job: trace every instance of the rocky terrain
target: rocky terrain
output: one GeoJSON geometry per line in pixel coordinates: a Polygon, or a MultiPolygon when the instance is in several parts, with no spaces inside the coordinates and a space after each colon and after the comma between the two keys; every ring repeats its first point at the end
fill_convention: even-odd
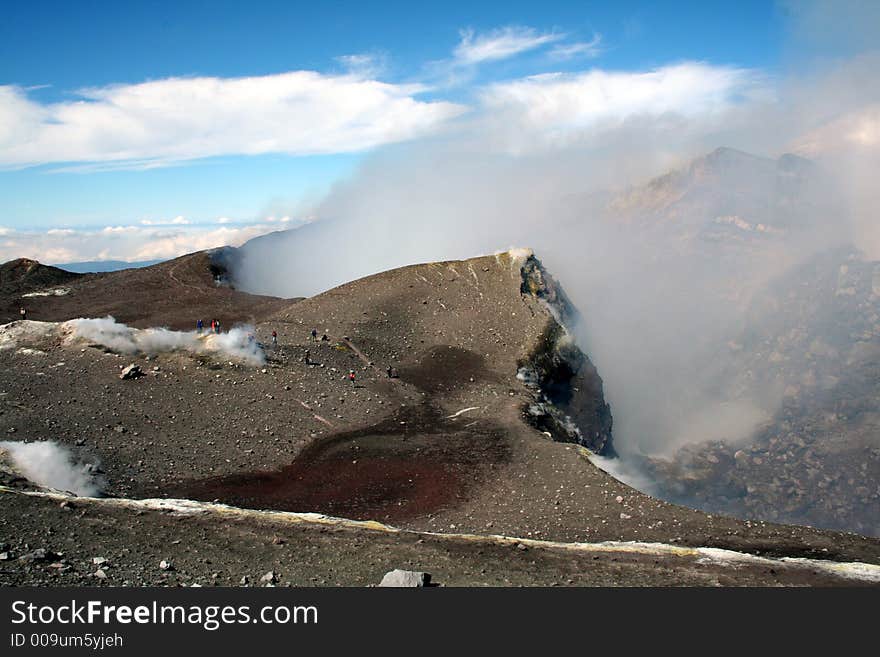
{"type": "Polygon", "coordinates": [[[219,319],[224,327],[231,327],[237,323],[254,323],[290,302],[274,298],[242,293],[229,286],[223,248],[209,252],[198,252],[148,267],[93,274],[76,274],[30,260],[16,260],[0,265],[0,324],[19,319],[22,306],[26,309],[28,319],[46,321],[62,321],[78,317],[100,317],[111,315],[119,321],[135,327],[163,326],[175,329],[194,330],[197,319],[202,318],[206,325],[213,319],[219,319]]]}
{"type": "Polygon", "coordinates": [[[668,268],[680,256],[707,279],[707,285],[722,302],[724,329],[709,327],[707,340],[693,342],[692,387],[711,392],[726,403],[758,405],[765,415],[748,435],[722,440],[692,440],[670,455],[653,455],[637,461],[656,484],[653,492],[670,500],[708,510],[773,521],[793,522],[880,535],[880,433],[876,418],[880,344],[880,263],[872,262],[848,242],[845,224],[834,212],[834,192],[825,174],[809,161],[789,154],[775,160],[720,148],[684,168],[606,200],[606,221],[635,227],[647,239],[679,251],[661,262],[668,268]]]}
{"type": "Polygon", "coordinates": [[[122,355],[96,338],[84,339],[54,324],[13,322],[0,334],[0,435],[10,442],[56,440],[103,480],[104,500],[27,495],[35,486],[6,454],[0,499],[0,581],[9,584],[371,584],[396,567],[428,571],[441,584],[853,584],[877,581],[875,567],[835,565],[848,562],[880,564],[880,542],[862,536],[711,515],[651,498],[617,481],[591,464],[588,450],[612,455],[611,416],[596,367],[569,339],[564,325],[575,311],[559,286],[528,252],[511,252],[469,260],[411,266],[362,279],[299,302],[253,297],[216,284],[209,254],[198,254],[140,270],[76,280],[76,295],[41,297],[32,319],[57,321],[106,314],[108,285],[120,291],[131,276],[156,285],[128,286],[129,323],[143,327],[157,323],[189,329],[198,308],[228,308],[224,325],[253,317],[255,339],[266,351],[265,363],[253,365],[233,355],[162,349],[122,355]],[[119,374],[129,364],[137,364],[144,375],[124,381],[119,374]],[[346,518],[363,524],[292,515],[306,512],[346,518]],[[237,509],[209,504],[160,502],[175,498],[226,503],[237,509]],[[186,319],[171,320],[171,303],[186,319]]]}
{"type": "MultiPolygon", "coordinates": [[[[81,275],[51,266],[43,265],[36,261],[22,258],[0,264],[0,291],[4,305],[28,298],[37,298],[50,295],[59,296],[53,293],[56,288],[62,289],[65,284],[79,279],[81,275]],[[37,297],[31,296],[36,291],[37,297]]],[[[17,313],[21,308],[14,308],[15,315],[4,315],[5,322],[20,318],[17,313]]],[[[11,311],[6,309],[7,314],[11,311]]]]}
{"type": "Polygon", "coordinates": [[[430,572],[433,584],[444,586],[876,586],[880,579],[880,567],[826,560],[763,557],[737,552],[635,542],[575,544],[493,536],[396,530],[373,523],[355,523],[319,517],[237,510],[216,505],[174,504],[156,500],[139,503],[118,500],[97,501],[3,493],[3,512],[0,523],[6,537],[0,548],[0,580],[4,585],[69,586],[376,586],[386,573],[397,568],[430,572]],[[20,521],[8,532],[14,513],[20,521]]]}
{"type": "Polygon", "coordinates": [[[853,528],[862,533],[880,535],[880,434],[876,403],[880,381],[880,298],[876,284],[878,264],[866,262],[852,251],[840,250],[815,257],[776,282],[755,299],[743,331],[728,345],[729,352],[718,357],[724,364],[717,376],[739,388],[757,387],[776,391],[781,399],[778,410],[746,444],[723,442],[686,447],[671,461],[655,460],[651,464],[668,497],[717,511],[788,522],[804,521],[824,527],[853,528]]]}

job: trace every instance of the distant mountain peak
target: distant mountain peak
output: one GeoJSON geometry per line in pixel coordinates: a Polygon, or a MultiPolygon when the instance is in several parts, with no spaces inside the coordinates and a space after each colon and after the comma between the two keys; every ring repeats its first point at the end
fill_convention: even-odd
{"type": "Polygon", "coordinates": [[[719,147],[681,167],[654,178],[642,186],[632,187],[610,199],[606,207],[609,219],[616,222],[669,227],[678,226],[688,238],[701,236],[713,241],[729,242],[728,237],[742,238],[743,231],[767,236],[781,234],[790,227],[806,225],[817,216],[815,196],[822,183],[821,172],[812,161],[793,154],[785,154],[776,159],[749,153],[729,147],[719,147]],[[719,227],[734,231],[728,236],[719,235],[719,227]]]}
{"type": "Polygon", "coordinates": [[[691,174],[704,172],[719,174],[742,169],[748,169],[758,167],[764,169],[775,167],[775,161],[769,158],[749,153],[728,147],[719,147],[708,154],[692,161],[688,169],[691,174]]]}

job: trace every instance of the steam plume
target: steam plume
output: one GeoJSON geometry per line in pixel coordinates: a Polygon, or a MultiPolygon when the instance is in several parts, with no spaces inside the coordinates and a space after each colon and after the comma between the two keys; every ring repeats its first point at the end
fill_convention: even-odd
{"type": "Polygon", "coordinates": [[[95,475],[93,465],[77,462],[66,447],[51,441],[44,441],[28,443],[5,441],[0,443],[0,449],[8,453],[15,468],[29,480],[38,485],[72,493],[81,496],[95,497],[99,495],[103,484],[100,478],[95,475]]]}
{"type": "Polygon", "coordinates": [[[180,351],[221,355],[240,360],[252,365],[262,365],[265,361],[265,356],[260,346],[252,337],[254,333],[253,327],[247,326],[234,327],[229,332],[220,334],[174,331],[162,328],[135,329],[120,323],[110,316],[98,319],[75,319],[65,323],[74,339],[80,339],[99,344],[119,353],[130,354],[154,354],[163,352],[180,351]]]}

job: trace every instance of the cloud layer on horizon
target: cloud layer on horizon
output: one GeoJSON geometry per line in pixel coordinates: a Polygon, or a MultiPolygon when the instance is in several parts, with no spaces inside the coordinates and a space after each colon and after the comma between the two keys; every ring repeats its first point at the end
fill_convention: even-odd
{"type": "Polygon", "coordinates": [[[257,223],[237,224],[222,216],[213,224],[189,224],[179,221],[162,224],[123,225],[81,229],[69,228],[57,228],[46,230],[20,230],[0,226],[0,262],[21,258],[29,258],[48,264],[110,260],[131,262],[168,259],[196,251],[224,246],[237,246],[257,236],[296,225],[289,217],[268,217],[257,223]]]}

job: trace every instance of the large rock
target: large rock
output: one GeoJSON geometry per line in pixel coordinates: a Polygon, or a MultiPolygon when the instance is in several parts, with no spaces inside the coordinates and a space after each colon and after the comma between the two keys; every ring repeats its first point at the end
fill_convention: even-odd
{"type": "Polygon", "coordinates": [[[139,366],[135,364],[130,364],[121,371],[120,375],[120,379],[126,380],[135,378],[139,377],[143,375],[143,373],[139,366]]]}
{"type": "Polygon", "coordinates": [[[409,571],[396,569],[385,574],[379,586],[382,587],[427,587],[430,583],[431,575],[423,572],[409,571]]]}

